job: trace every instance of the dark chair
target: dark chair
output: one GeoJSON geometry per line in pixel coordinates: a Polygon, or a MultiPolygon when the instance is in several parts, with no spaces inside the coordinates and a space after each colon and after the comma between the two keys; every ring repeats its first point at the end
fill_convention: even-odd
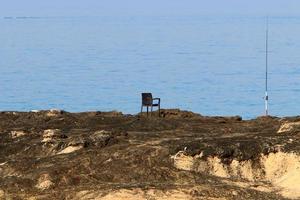
{"type": "Polygon", "coordinates": [[[148,112],[149,112],[148,108],[151,107],[151,112],[153,111],[153,107],[158,107],[158,112],[160,117],[160,98],[152,98],[152,93],[142,93],[142,98],[141,113],[142,113],[144,105],[146,108],[147,106],[147,115],[148,117],[148,112]]]}

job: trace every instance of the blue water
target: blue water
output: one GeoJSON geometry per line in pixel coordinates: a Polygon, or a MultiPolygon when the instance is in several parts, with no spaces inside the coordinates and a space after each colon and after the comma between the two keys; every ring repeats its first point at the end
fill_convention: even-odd
{"type": "MultiPolygon", "coordinates": [[[[0,95],[0,110],[23,110],[59,108],[69,111],[103,110],[101,111],[117,110],[127,113],[136,113],[140,111],[140,92],[151,92],[162,99],[162,107],[186,109],[206,115],[240,115],[246,118],[252,118],[263,114],[264,110],[265,24],[265,18],[258,16],[159,16],[110,17],[92,17],[14,18],[10,19],[0,18],[0,95]]],[[[300,96],[300,17],[270,17],[270,114],[280,116],[300,114],[299,100],[300,96]]]]}

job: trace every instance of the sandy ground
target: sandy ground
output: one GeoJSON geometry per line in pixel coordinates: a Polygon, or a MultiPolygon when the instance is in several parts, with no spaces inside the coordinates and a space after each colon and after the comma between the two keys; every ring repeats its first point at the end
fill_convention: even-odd
{"type": "Polygon", "coordinates": [[[144,115],[126,115],[116,112],[100,112],[70,113],[53,109],[52,111],[18,112],[0,112],[0,199],[101,199],[105,200],[120,199],[143,199],[147,200],[164,199],[300,199],[300,140],[300,118],[296,117],[283,118],[269,117],[261,117],[253,120],[245,121],[238,117],[206,117],[191,112],[175,110],[162,110],[160,119],[157,112],[148,117],[144,115]]]}

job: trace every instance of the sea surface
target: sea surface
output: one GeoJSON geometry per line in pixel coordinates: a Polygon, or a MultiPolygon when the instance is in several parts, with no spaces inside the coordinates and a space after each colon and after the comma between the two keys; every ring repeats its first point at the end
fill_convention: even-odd
{"type": "MultiPolygon", "coordinates": [[[[161,97],[162,108],[178,108],[200,113],[204,115],[240,115],[245,118],[254,118],[264,113],[265,51],[266,20],[264,16],[209,16],[141,16],[57,17],[24,17],[12,16],[0,18],[0,110],[13,110],[24,111],[57,108],[75,112],[99,110],[104,111],[116,110],[131,114],[139,113],[141,101],[140,92],[152,92],[155,97],[161,97]]],[[[300,115],[300,16],[269,16],[269,80],[270,114],[278,116],[300,115]]]]}

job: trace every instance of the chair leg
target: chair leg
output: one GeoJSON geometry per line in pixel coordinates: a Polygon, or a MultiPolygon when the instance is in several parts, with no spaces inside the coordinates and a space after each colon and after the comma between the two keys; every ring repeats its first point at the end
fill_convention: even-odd
{"type": "Polygon", "coordinates": [[[160,118],[160,105],[159,103],[158,110],[158,114],[160,118]]]}
{"type": "Polygon", "coordinates": [[[143,108],[143,104],[141,107],[141,116],[142,114],[143,108]]]}
{"type": "Polygon", "coordinates": [[[152,117],[153,107],[153,106],[151,106],[151,115],[152,117]]]}
{"type": "Polygon", "coordinates": [[[149,110],[148,109],[148,105],[147,107],[147,115],[148,117],[149,110]]]}

